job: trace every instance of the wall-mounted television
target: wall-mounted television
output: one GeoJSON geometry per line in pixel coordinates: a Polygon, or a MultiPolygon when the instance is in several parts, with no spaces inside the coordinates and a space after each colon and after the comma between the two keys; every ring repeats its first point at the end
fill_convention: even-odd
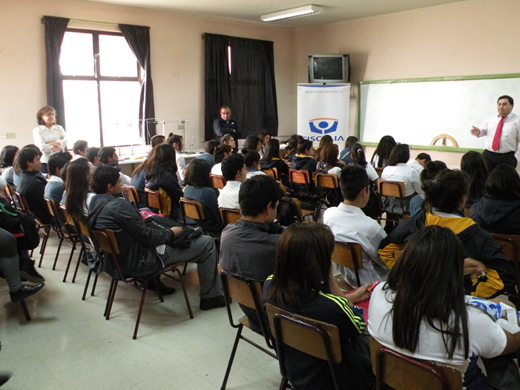
{"type": "Polygon", "coordinates": [[[346,83],[350,82],[350,58],[349,54],[313,54],[308,56],[309,58],[309,66],[308,71],[310,83],[346,83]]]}

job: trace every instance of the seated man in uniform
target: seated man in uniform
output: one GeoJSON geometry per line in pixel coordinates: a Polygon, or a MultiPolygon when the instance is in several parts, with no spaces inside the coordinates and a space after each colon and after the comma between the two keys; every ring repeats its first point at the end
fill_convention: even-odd
{"type": "MultiPolygon", "coordinates": [[[[252,280],[263,281],[274,272],[275,254],[278,241],[283,229],[279,224],[274,223],[276,216],[278,203],[282,196],[281,189],[274,179],[266,175],[256,175],[242,183],[239,193],[239,201],[242,217],[238,222],[226,226],[221,235],[220,258],[220,264],[222,268],[232,273],[252,280]]],[[[241,305],[243,311],[248,317],[252,327],[256,330],[260,329],[255,312],[241,305]]]]}

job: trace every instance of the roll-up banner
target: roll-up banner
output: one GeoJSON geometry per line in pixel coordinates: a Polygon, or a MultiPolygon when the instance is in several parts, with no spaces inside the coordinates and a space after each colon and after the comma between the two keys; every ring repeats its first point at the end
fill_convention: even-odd
{"type": "Polygon", "coordinates": [[[327,85],[319,84],[297,84],[297,128],[298,134],[312,141],[320,141],[321,137],[326,134],[331,136],[335,142],[345,141],[348,136],[349,114],[350,84],[331,84],[327,85]]]}

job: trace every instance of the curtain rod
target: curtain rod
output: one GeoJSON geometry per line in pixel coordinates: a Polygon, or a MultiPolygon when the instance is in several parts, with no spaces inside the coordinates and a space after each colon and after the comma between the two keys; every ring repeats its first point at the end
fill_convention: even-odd
{"type": "MultiPolygon", "coordinates": [[[[72,22],[79,22],[84,23],[99,24],[113,26],[118,26],[118,23],[109,22],[99,21],[95,21],[82,19],[78,19],[70,18],[72,19],[68,19],[72,22]]],[[[42,16],[41,21],[41,23],[44,24],[44,19],[42,16]]]]}

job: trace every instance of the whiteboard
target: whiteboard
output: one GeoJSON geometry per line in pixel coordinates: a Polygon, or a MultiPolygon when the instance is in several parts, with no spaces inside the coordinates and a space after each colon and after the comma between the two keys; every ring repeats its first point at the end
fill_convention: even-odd
{"type": "MultiPolygon", "coordinates": [[[[472,126],[480,127],[488,116],[496,113],[496,101],[500,95],[510,95],[520,105],[520,74],[476,76],[435,79],[418,79],[371,81],[360,82],[358,106],[359,130],[359,140],[366,143],[377,143],[384,135],[392,135],[397,142],[404,143],[418,147],[427,147],[436,136],[443,134],[451,135],[458,142],[458,149],[445,148],[456,152],[462,149],[484,149],[484,138],[476,138],[469,133],[472,126]]],[[[448,140],[447,146],[452,146],[448,140]]]]}

